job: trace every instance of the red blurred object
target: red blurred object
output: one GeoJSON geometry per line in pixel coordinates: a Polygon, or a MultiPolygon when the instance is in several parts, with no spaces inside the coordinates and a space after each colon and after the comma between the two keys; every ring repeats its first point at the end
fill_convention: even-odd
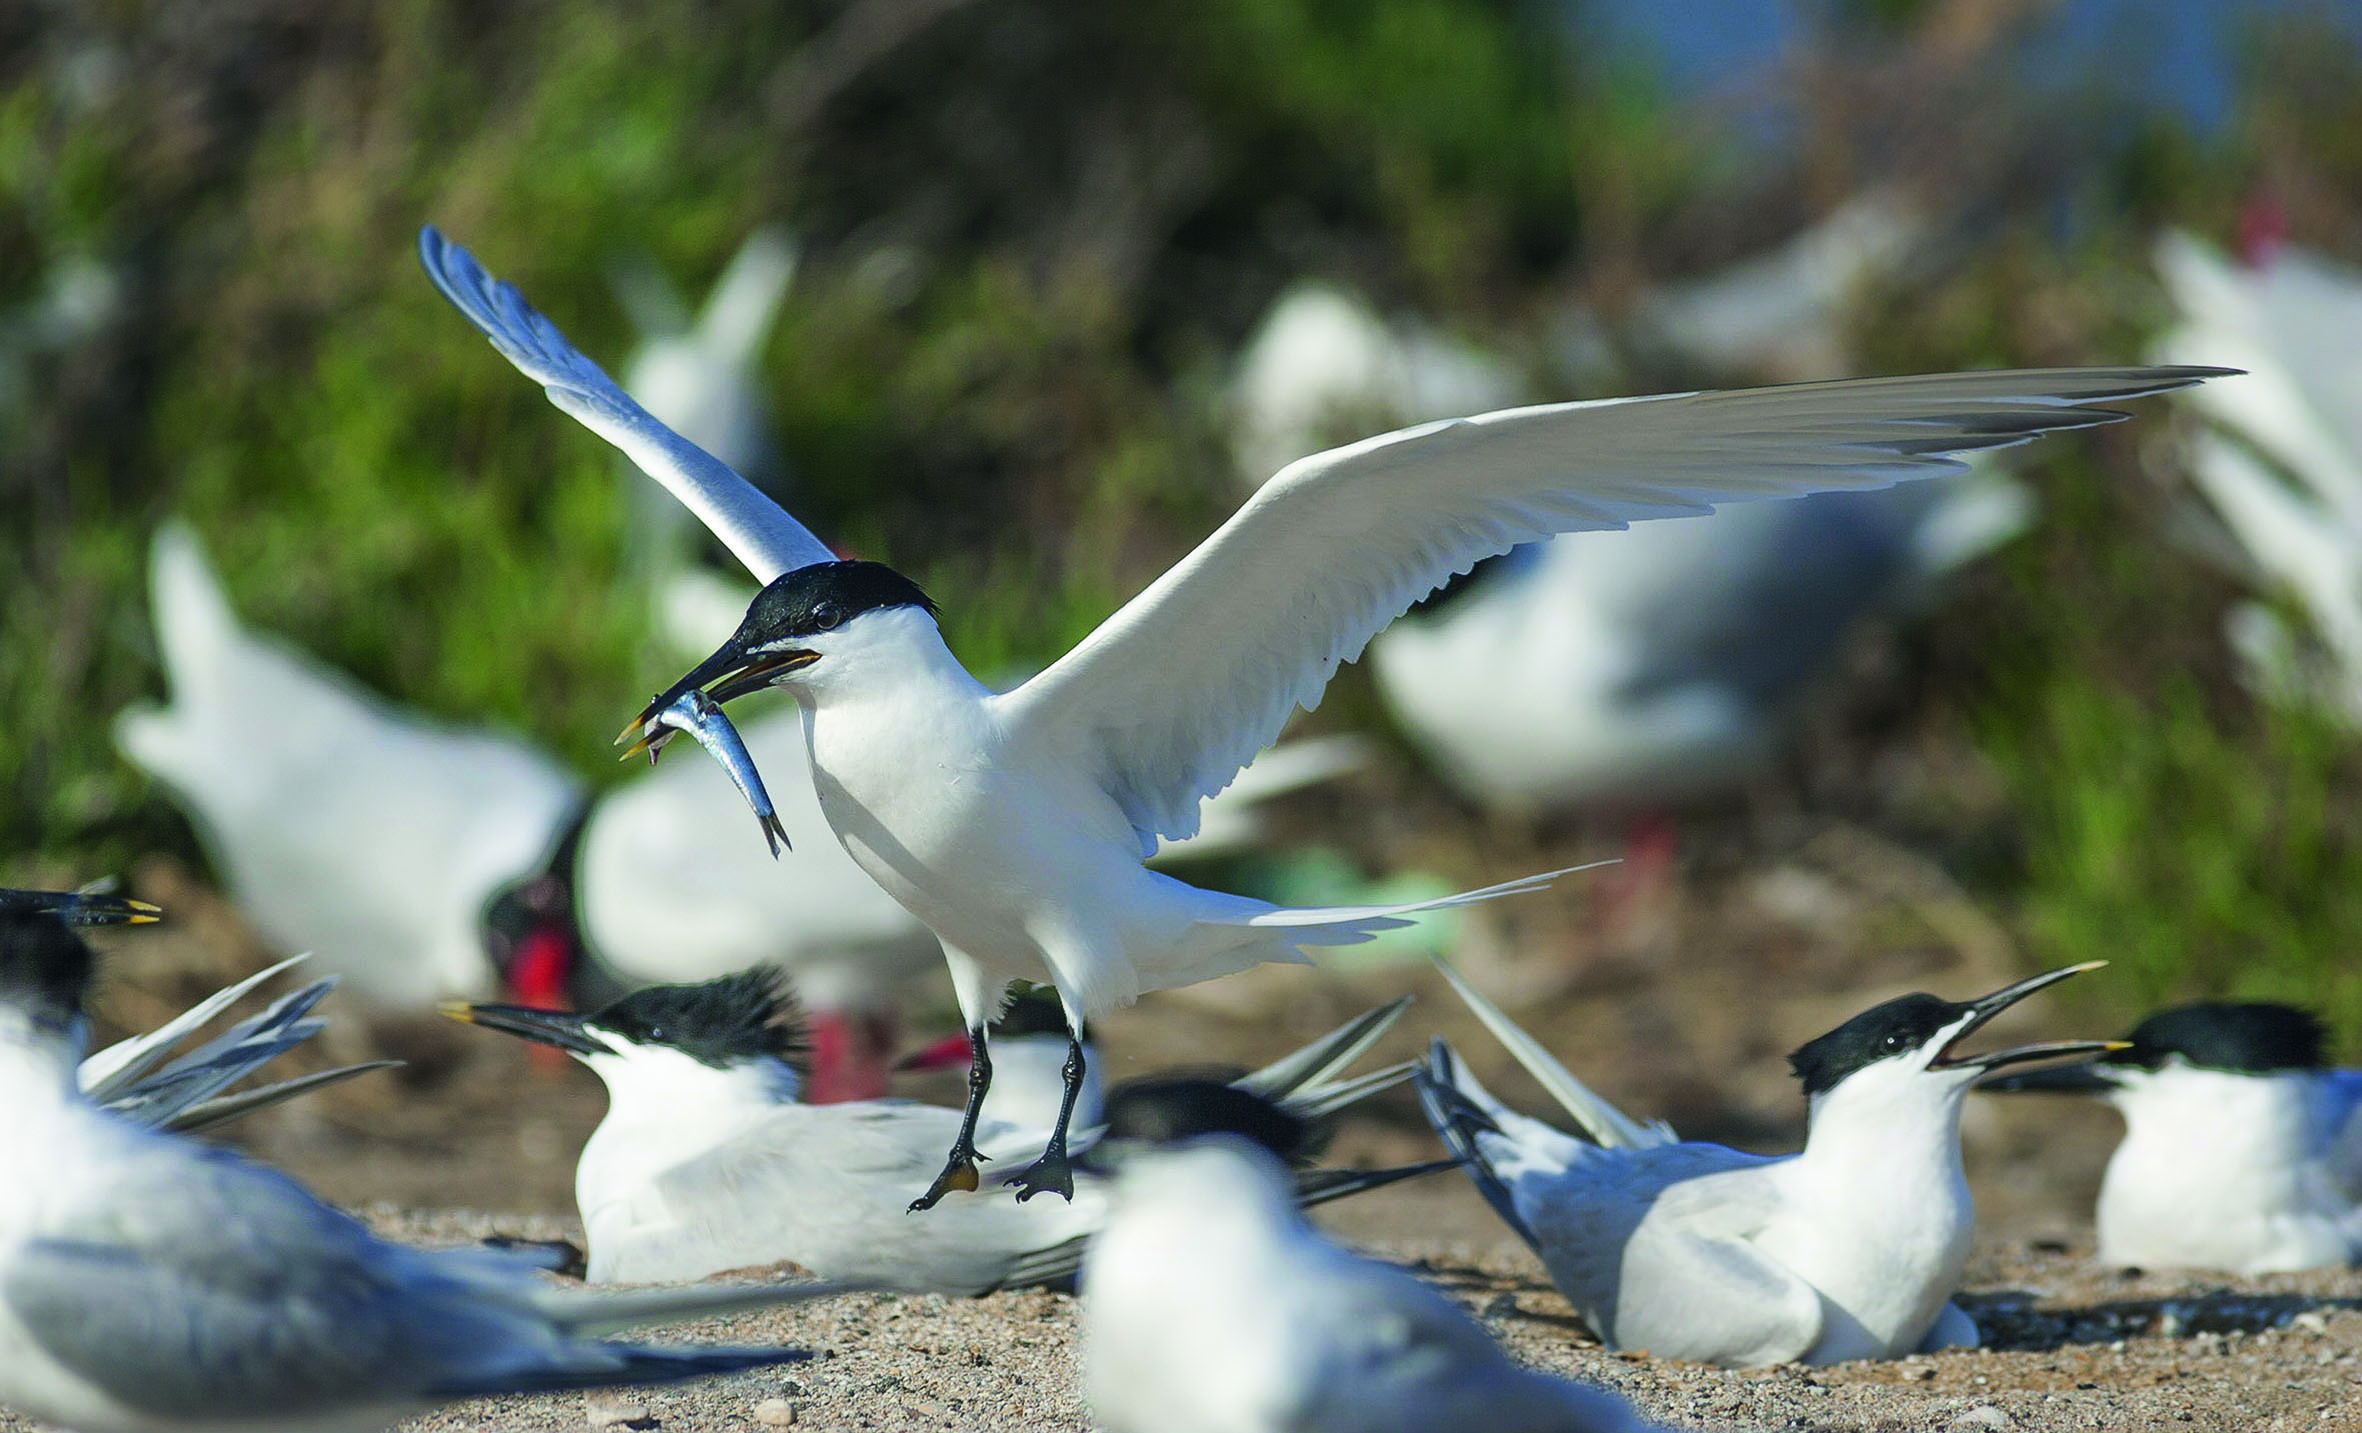
{"type": "Polygon", "coordinates": [[[2288,237],[2289,223],[2286,208],[2271,190],[2259,189],[2250,194],[2241,206],[2235,243],[2239,259],[2251,268],[2264,268],[2273,260],[2288,237]]]}
{"type": "Polygon", "coordinates": [[[893,1068],[898,1072],[926,1071],[967,1066],[971,1062],[973,1050],[969,1037],[963,1032],[944,1037],[899,1060],[893,1068]]]}
{"type": "Polygon", "coordinates": [[[880,1098],[887,1092],[896,1030],[891,1016],[823,1011],[812,1014],[812,1074],[806,1094],[808,1103],[825,1104],[880,1098]]]}
{"type": "MultiPolygon", "coordinates": [[[[570,981],[574,959],[573,945],[564,932],[553,925],[541,924],[527,932],[505,974],[509,997],[514,1003],[540,1009],[571,1010],[570,981]]],[[[528,1057],[538,1069],[550,1070],[562,1067],[570,1058],[565,1052],[549,1046],[528,1043],[528,1057]]]]}

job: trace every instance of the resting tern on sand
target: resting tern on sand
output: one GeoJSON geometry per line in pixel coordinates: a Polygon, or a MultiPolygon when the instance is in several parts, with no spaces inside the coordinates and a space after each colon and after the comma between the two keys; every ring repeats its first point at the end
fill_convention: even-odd
{"type": "Polygon", "coordinates": [[[787,1348],[646,1347],[604,1342],[602,1331],[818,1297],[833,1286],[776,1284],[615,1294],[553,1288],[522,1262],[482,1253],[431,1253],[383,1242],[288,1179],[221,1149],[138,1126],[91,1105],[74,1082],[93,957],[71,930],[45,915],[0,914],[0,1147],[41,1177],[0,1180],[0,1404],[87,1433],[175,1433],[199,1429],[322,1430],[382,1428],[436,1403],[477,1396],[657,1382],[789,1361],[804,1355],[787,1348]]]}
{"type": "MultiPolygon", "coordinates": [[[[823,1276],[902,1291],[968,1294],[1062,1280],[1075,1272],[1084,1243],[1106,1220],[1105,1181],[1083,1171],[1073,1202],[1020,1203],[994,1184],[948,1197],[927,1221],[906,1219],[909,1189],[928,1176],[961,1118],[952,1108],[896,1100],[802,1104],[801,1015],[773,973],[754,972],[700,984],[640,990],[589,1016],[496,1005],[446,1006],[452,1017],[565,1050],[594,1071],[608,1088],[609,1111],[581,1152],[576,1186],[592,1282],[686,1281],[733,1269],[791,1263],[823,1276]]],[[[1307,1117],[1326,1114],[1409,1078],[1408,1064],[1351,1080],[1337,1077],[1399,1017],[1408,997],[1354,1021],[1241,1082],[1307,1117]]],[[[1307,1172],[1299,1197],[1311,1204],[1376,1186],[1413,1171],[1307,1172]]],[[[986,1151],[1019,1152],[1039,1145],[1056,1101],[1035,1125],[984,1121],[977,1139],[986,1151]]],[[[1095,1139],[1097,1118],[1076,1134],[1079,1152],[1095,1139]]]]}
{"type": "Polygon", "coordinates": [[[1246,1091],[1209,1082],[1164,1079],[1120,1088],[1110,1097],[1108,1136],[1083,1162],[1113,1168],[1109,1218],[1084,1258],[1079,1319],[1085,1394],[1095,1424],[1116,1433],[1637,1433],[1653,1428],[1612,1393],[1517,1367],[1468,1313],[1402,1269],[1358,1256],[1328,1241],[1299,1214],[1288,1171],[1306,1133],[1302,1120],[1246,1091]]]}
{"type": "Polygon", "coordinates": [[[2323,1056],[2323,1029],[2310,1013],[2275,1003],[2204,1003],[2161,1011],[2140,1022],[2127,1037],[2128,1047],[2098,1059],[2002,1077],[1980,1087],[1988,1091],[2085,1093],[2102,1096],[2123,1115],[2127,1133],[2107,1166],[2096,1209],[2099,1260],[2117,1266],[2214,1269],[2245,1275],[2345,1266],[2362,1258],[2362,1070],[2329,1068],[2323,1056]]]}
{"type": "MultiPolygon", "coordinates": [[[[652,419],[509,286],[429,226],[420,236],[421,261],[441,292],[558,405],[662,479],[766,585],[729,641],[643,710],[637,731],[692,687],[720,702],[776,684],[802,705],[819,802],[848,854],[939,937],[975,1048],[967,1122],[920,1208],[976,1183],[973,1122],[991,1080],[984,1028],[1015,978],[1056,986],[1070,1027],[1145,993],[1302,956],[1302,947],[1357,943],[1417,912],[1539,888],[1557,872],[1414,905],[1295,909],[1198,889],[1142,867],[1158,838],[1194,831],[1200,808],[1396,614],[1473,562],[1551,533],[1706,512],[1717,502],[1886,484],[1961,468],[1950,455],[2122,417],[2091,403],[2182,388],[2217,372],[2199,368],[1982,372],[1545,406],[1422,425],[1302,459],[1272,479],[1217,533],[1041,674],[1006,694],[989,691],[945,647],[927,594],[883,563],[844,560],[732,472],[652,419]]],[[[1071,1193],[1062,1119],[1020,1191],[1071,1193]]],[[[1066,1070],[1070,1108],[1083,1073],[1077,1038],[1066,1070]]]]}
{"type": "Polygon", "coordinates": [[[1767,1157],[1681,1140],[1666,1124],[1638,1125],[1599,1098],[1447,966],[1444,974],[1489,1028],[1585,1130],[1589,1143],[1501,1106],[1439,1038],[1417,1086],[1432,1123],[1499,1214],[1542,1259],[1556,1286],[1609,1348],[1732,1366],[1886,1358],[1978,1342],[1975,1324],[1952,1302],[1973,1234],[1973,1208],[1961,1165],[1959,1120],[1966,1096],[1987,1071],[2025,1061],[2106,1052],[2115,1042],[2046,1042],[1961,1058],[1953,1048],[2006,1008],[2101,961],[2046,972],[1967,1003],[1913,993],[1876,1006],[1794,1051],[1789,1060],[1811,1103],[1806,1147],[1795,1156],[1767,1157]]]}

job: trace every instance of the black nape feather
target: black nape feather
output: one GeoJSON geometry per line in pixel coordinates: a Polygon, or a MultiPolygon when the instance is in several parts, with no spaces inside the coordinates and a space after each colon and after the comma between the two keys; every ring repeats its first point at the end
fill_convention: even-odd
{"type": "Polygon", "coordinates": [[[1111,1090],[1106,1103],[1106,1140],[1128,1139],[1160,1144],[1178,1143],[1201,1135],[1224,1133],[1246,1138],[1292,1164],[1309,1153],[1312,1131],[1308,1122],[1260,1096],[1217,1081],[1167,1076],[1127,1081],[1111,1090]]]}
{"type": "Polygon", "coordinates": [[[2270,1002],[2208,1002],[2161,1011],[2140,1022],[2128,1037],[2133,1047],[2107,1056],[2107,1063],[2157,1069],[2175,1055],[2199,1067],[2242,1073],[2319,1069],[2325,1064],[2325,1033],[2318,1018],[2296,1007],[2270,1002]]]}
{"type": "Polygon", "coordinates": [[[1968,1015],[1972,1007],[1924,993],[1913,993],[1882,1003],[1798,1048],[1787,1059],[1809,1099],[1827,1092],[1853,1074],[1877,1062],[1923,1048],[1937,1033],[1968,1015]]]}
{"type": "Polygon", "coordinates": [[[657,986],[627,994],[588,1017],[588,1023],[639,1044],[668,1046],[714,1068],[726,1068],[767,1057],[783,1061],[808,1076],[811,1046],[807,1020],[782,971],[762,967],[697,984],[657,986]]]}
{"type": "Polygon", "coordinates": [[[8,909],[0,912],[0,1000],[46,1013],[68,1017],[79,1015],[95,974],[95,958],[88,945],[55,914],[8,909]]]}
{"type": "Polygon", "coordinates": [[[939,608],[916,583],[882,562],[851,560],[808,565],[780,575],[762,589],[750,606],[740,628],[740,637],[767,642],[831,631],[865,612],[909,605],[934,616],[939,608]]]}

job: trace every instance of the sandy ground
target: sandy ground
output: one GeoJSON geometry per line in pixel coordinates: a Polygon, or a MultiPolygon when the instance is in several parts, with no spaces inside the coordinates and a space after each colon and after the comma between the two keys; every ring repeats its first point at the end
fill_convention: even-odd
{"type": "MultiPolygon", "coordinates": [[[[1337,1206],[1329,1223],[1344,1237],[1437,1279],[1528,1362],[1612,1386],[1673,1427],[1766,1429],[2362,1429],[2362,1275],[2342,1272],[2250,1282],[2157,1274],[2129,1278],[2088,1268],[2088,1209],[2117,1126],[2107,1111],[2077,1102],[1972,1100],[1963,1132],[1981,1230],[1964,1297],[1992,1348],[1894,1363],[1739,1373],[1605,1354],[1459,1175],[1440,1176],[1337,1206]]],[[[1569,1064],[1635,1115],[1670,1117],[1685,1134],[1769,1151],[1795,1148],[1803,1114],[1783,1053],[1874,1001],[1917,987],[1959,997],[1996,987],[2028,964],[1929,864],[1863,833],[1832,827],[1718,876],[1709,858],[1675,885],[1603,916],[1597,891],[1496,909],[1457,934],[1454,957],[1569,1064]]],[[[410,1065],[263,1115],[236,1132],[245,1146],[398,1237],[442,1244],[498,1231],[534,1237],[572,1234],[572,1161],[605,1107],[597,1081],[568,1062],[532,1062],[517,1043],[435,1019],[377,1020],[332,1004],[333,1027],[292,1066],[394,1053],[410,1065]]],[[[876,1296],[668,1331],[666,1337],[791,1344],[813,1354],[793,1367],[610,1400],[547,1396],[462,1405],[408,1424],[420,1430],[579,1430],[620,1412],[661,1429],[1080,1429],[1071,1298],[1031,1291],[972,1300],[876,1296]]],[[[1537,1112],[1546,1104],[1421,962],[1267,969],[1152,998],[1104,1023],[1102,1039],[1115,1077],[1213,1060],[1259,1063],[1406,989],[1420,1000],[1377,1058],[1405,1058],[1443,1033],[1503,1095],[1537,1112]]],[[[225,902],[162,864],[134,876],[134,891],[168,906],[170,923],[109,938],[100,1013],[118,1028],[145,1028],[265,958],[225,902]]],[[[1432,1158],[1438,1149],[1406,1095],[1377,1100],[1339,1131],[1331,1158],[1356,1165],[1432,1158]]],[[[2010,1015],[1993,1040],[2116,1033],[2126,1018],[2089,977],[2010,1015]]],[[[1569,863],[1585,851],[1530,849],[1485,857],[1505,870],[1569,863]]],[[[904,1093],[950,1099],[956,1077],[904,1093]]]]}
{"type": "MultiPolygon", "coordinates": [[[[1884,1430],[2362,1429],[2362,1275],[2346,1272],[2249,1280],[2096,1271],[2079,1250],[1987,1237],[1974,1255],[1963,1300],[1993,1345],[1979,1351],[1808,1369],[1794,1366],[1738,1372],[1603,1352],[1521,1250],[1500,1240],[1378,1239],[1374,1251],[1416,1269],[1449,1291],[1527,1363],[1615,1388],[1652,1416],[1681,1428],[1884,1430]]],[[[812,1353],[803,1363],[674,1389],[490,1400],[454,1406],[403,1425],[421,1433],[532,1433],[595,1428],[594,1416],[683,1433],[789,1426],[814,1430],[1082,1430],[1091,1426],[1078,1398],[1073,1298],[1025,1291],[978,1298],[859,1296],[779,1314],[736,1317],[666,1331],[662,1337],[792,1345],[812,1353]]],[[[1472,1218],[1473,1197],[1442,1178],[1421,1189],[1374,1194],[1343,1223],[1354,1228],[1452,1227],[1472,1218]]],[[[540,1237],[570,1232],[566,1219],[375,1212],[381,1231],[431,1244],[497,1231],[540,1237]]],[[[0,1414],[0,1430],[34,1426],[0,1414]]]]}

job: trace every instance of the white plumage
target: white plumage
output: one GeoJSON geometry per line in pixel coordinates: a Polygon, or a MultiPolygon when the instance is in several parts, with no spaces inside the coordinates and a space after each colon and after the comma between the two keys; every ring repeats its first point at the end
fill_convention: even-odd
{"type": "MultiPolygon", "coordinates": [[[[803,707],[821,808],[854,860],[940,937],[968,1026],[980,1032],[1012,978],[1056,985],[1071,1024],[1142,994],[1365,938],[1413,913],[1527,889],[1547,877],[1405,906],[1293,910],[1192,888],[1142,868],[1158,838],[1193,834],[1203,798],[1222,789],[1298,708],[1316,706],[1333,671],[1416,599],[1479,559],[1553,533],[1705,512],[1719,502],[1868,487],[1961,469],[1954,455],[2116,417],[2093,403],[2187,386],[2207,371],[2108,369],[1923,376],[1527,408],[1426,424],[1301,459],[1281,472],[1201,545],[1039,675],[1005,695],[985,689],[947,649],[922,593],[878,565],[838,564],[807,530],[719,463],[658,424],[518,295],[430,228],[421,235],[421,261],[442,292],[560,407],[623,449],[698,512],[767,587],[732,640],[654,704],[722,678],[787,687],[803,707]]],[[[1055,1137],[1044,1162],[1045,1188],[1063,1182],[1063,1153],[1055,1137]]],[[[930,1200],[971,1174],[958,1150],[930,1200]]]]}
{"type": "Polygon", "coordinates": [[[1610,1393],[1519,1367],[1452,1301],[1400,1269],[1355,1255],[1323,1238],[1296,1210],[1285,1166],[1266,1149],[1234,1136],[1215,1134],[1123,1156],[1106,1228],[1088,1250],[1082,1281],[1081,1333],[1084,1389],[1094,1421],[1112,1433],[1610,1433],[1644,1433],[1653,1427],[1610,1393]]]}
{"type": "Polygon", "coordinates": [[[2158,346],[2163,355],[2208,351],[2248,371],[2241,383],[2212,387],[2188,400],[2216,428],[2195,440],[2189,472],[2238,547],[2250,581],[2269,592],[2294,597],[2313,631],[2302,641],[2263,603],[2244,604],[2230,615],[2230,636],[2252,682],[2270,697],[2314,702],[2362,724],[2362,336],[2362,275],[2295,248],[2282,248],[2256,267],[2240,268],[2191,235],[2170,231],[2158,241],[2156,262],[2180,321],[2158,346]]]}

